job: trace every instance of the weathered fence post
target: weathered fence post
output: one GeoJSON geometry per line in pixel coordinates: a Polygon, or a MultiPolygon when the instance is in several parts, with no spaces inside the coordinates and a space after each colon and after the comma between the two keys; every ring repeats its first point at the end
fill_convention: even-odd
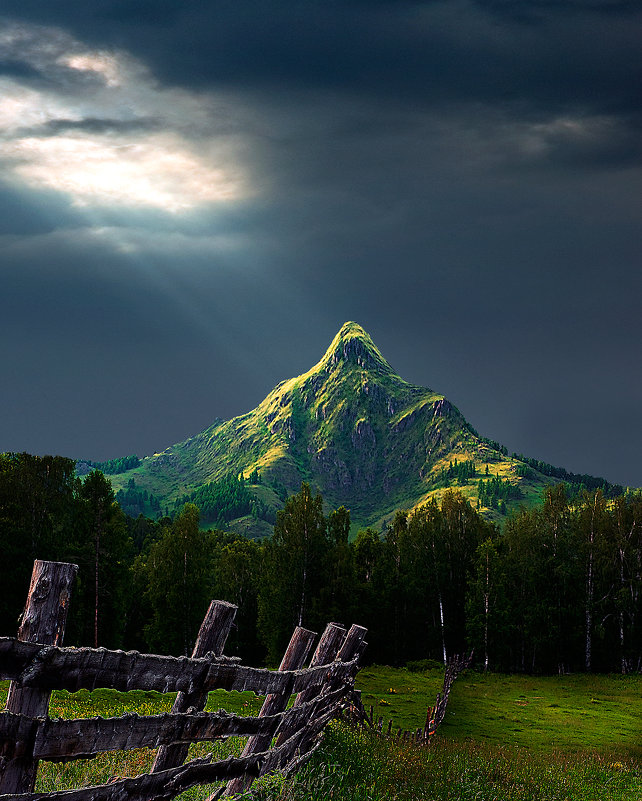
{"type": "MultiPolygon", "coordinates": [[[[192,658],[201,658],[210,653],[214,656],[221,656],[238,607],[228,602],[212,600],[202,623],[199,632],[192,654],[192,658]]],[[[151,772],[156,772],[183,764],[188,754],[189,744],[174,744],[160,747],[155,758],[151,772]]],[[[178,692],[170,713],[178,713],[185,712],[191,708],[198,712],[206,707],[208,692],[196,688],[192,693],[178,692]]]]}
{"type": "MultiPolygon", "coordinates": [[[[315,633],[301,627],[296,627],[279,667],[279,671],[294,670],[300,669],[304,664],[316,635],[315,633]]],[[[263,717],[284,711],[287,705],[290,693],[286,691],[282,693],[267,695],[258,716],[263,717]]],[[[242,758],[261,751],[269,747],[272,738],[271,735],[256,735],[248,738],[242,753],[242,758]]],[[[229,781],[223,795],[228,796],[238,793],[243,792],[250,783],[244,776],[229,781]]]]}
{"type": "MultiPolygon", "coordinates": [[[[346,629],[335,623],[328,623],[313,655],[310,664],[310,668],[331,663],[335,660],[340,648],[346,637],[346,629]]],[[[297,706],[310,700],[321,693],[317,690],[309,689],[303,691],[297,695],[294,705],[297,706]]]]}
{"type": "Polygon", "coordinates": [[[353,623],[337,655],[337,659],[342,662],[349,662],[362,653],[366,646],[365,639],[367,632],[366,628],[353,623]]]}
{"type": "MultiPolygon", "coordinates": [[[[336,661],[341,662],[350,662],[362,653],[366,646],[365,639],[367,632],[366,628],[353,623],[336,656],[336,661]]],[[[305,751],[316,735],[313,734],[300,741],[299,747],[301,751],[305,751]]],[[[330,691],[334,689],[334,682],[331,681],[326,683],[323,689],[330,691]]]]}
{"type": "MultiPolygon", "coordinates": [[[[73,564],[35,560],[29,591],[18,635],[19,640],[47,645],[62,645],[72,586],[79,566],[73,564]]],[[[15,749],[13,754],[5,754],[5,761],[0,766],[0,792],[5,793],[33,792],[37,772],[38,760],[33,758],[33,751],[17,753],[15,749]]],[[[10,685],[6,706],[8,712],[24,715],[33,718],[47,716],[51,692],[46,690],[22,688],[13,680],[10,685]]]]}
{"type": "MultiPolygon", "coordinates": [[[[346,629],[338,624],[334,623],[328,623],[314,653],[309,666],[311,668],[331,663],[335,660],[342,643],[345,639],[346,635],[346,629]]],[[[297,695],[294,702],[294,706],[298,706],[321,694],[324,688],[319,689],[310,689],[304,690],[297,695]]],[[[282,732],[278,737],[276,743],[277,746],[281,745],[287,738],[287,732],[282,732]]]]}

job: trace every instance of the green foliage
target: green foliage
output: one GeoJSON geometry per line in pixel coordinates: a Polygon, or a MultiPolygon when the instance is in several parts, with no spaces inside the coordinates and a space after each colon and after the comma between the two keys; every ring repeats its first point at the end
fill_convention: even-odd
{"type": "Polygon", "coordinates": [[[128,481],[125,489],[120,489],[116,494],[116,499],[123,510],[128,515],[134,517],[140,515],[148,514],[156,518],[160,517],[161,513],[161,507],[159,499],[152,493],[137,487],[134,477],[130,477],[128,481]]]}
{"type": "Polygon", "coordinates": [[[314,630],[322,620],[322,613],[318,603],[326,574],[329,543],[326,531],[326,522],[323,512],[323,501],[320,495],[313,496],[309,485],[303,482],[300,492],[287,500],[284,509],[278,512],[273,537],[265,546],[264,559],[264,569],[258,601],[259,605],[259,626],[271,661],[277,661],[284,649],[295,625],[303,625],[314,630]]]}
{"type": "Polygon", "coordinates": [[[496,441],[485,437],[480,437],[481,442],[485,444],[493,450],[498,452],[504,456],[508,456],[508,452],[507,448],[496,441]]]}
{"type": "Polygon", "coordinates": [[[211,546],[208,533],[199,531],[199,510],[192,504],[187,504],[175,520],[165,528],[162,538],[151,546],[145,568],[147,575],[147,597],[151,611],[151,620],[145,628],[145,636],[151,650],[162,650],[177,655],[190,655],[202,620],[210,600],[209,562],[211,553],[211,546]]]}
{"type": "Polygon", "coordinates": [[[14,637],[27,592],[34,559],[60,559],[64,553],[63,543],[77,506],[79,484],[75,474],[75,466],[72,460],[49,456],[40,457],[24,453],[1,453],[0,458],[0,550],[2,554],[0,561],[0,633],[14,637]]]}
{"type": "MultiPolygon", "coordinates": [[[[642,767],[638,733],[642,715],[640,677],[583,676],[538,678],[467,672],[455,682],[444,723],[429,747],[417,747],[335,723],[326,728],[323,745],[307,766],[288,778],[279,774],[266,777],[252,787],[252,797],[259,801],[327,801],[373,801],[429,799],[436,801],[491,799],[495,801],[637,801],[642,791],[642,767]]],[[[407,729],[423,725],[426,707],[433,702],[444,674],[441,669],[425,674],[375,667],[360,671],[357,680],[367,704],[374,702],[377,710],[385,714],[394,707],[396,719],[407,729]],[[389,698],[392,707],[380,707],[376,701],[389,698]]],[[[107,754],[66,764],[40,763],[37,792],[105,782],[112,776],[134,776],[150,769],[154,751],[147,749],[107,754]]],[[[54,692],[49,714],[69,718],[139,714],[159,714],[170,710],[174,695],[139,691],[128,693],[101,690],[75,693],[54,692]]],[[[249,693],[210,693],[207,710],[225,708],[238,714],[257,714],[261,701],[249,693]]],[[[243,742],[234,738],[223,743],[192,747],[192,756],[213,750],[215,760],[240,751],[243,742]]],[[[192,790],[191,798],[205,799],[212,789],[192,790]]],[[[8,681],[0,685],[0,706],[4,703],[8,681]]]]}
{"type": "Polygon", "coordinates": [[[86,462],[91,466],[100,471],[106,474],[113,475],[123,473],[140,466],[141,462],[140,458],[136,455],[129,455],[131,456],[122,457],[100,462],[86,462]]]}
{"type": "Polygon", "coordinates": [[[506,513],[505,501],[510,500],[516,500],[522,498],[522,492],[519,486],[506,479],[499,476],[491,476],[484,478],[480,478],[478,482],[478,500],[480,505],[494,509],[499,509],[503,501],[503,513],[506,513]]]}
{"type": "Polygon", "coordinates": [[[527,465],[520,462],[516,467],[515,471],[517,476],[524,478],[534,478],[534,471],[529,467],[527,465]]]}
{"type": "Polygon", "coordinates": [[[74,600],[67,632],[67,641],[81,644],[114,648],[121,645],[125,625],[130,576],[128,568],[132,558],[131,544],[124,514],[117,503],[110,483],[98,469],[86,476],[79,489],[77,507],[73,523],[73,536],[67,544],[69,555],[67,559],[79,564],[79,576],[73,596],[74,600]]]}
{"type": "Polygon", "coordinates": [[[443,671],[443,664],[436,660],[432,659],[423,659],[421,660],[409,661],[405,664],[408,671],[420,673],[432,670],[436,670],[443,671]]]}
{"type": "MultiPolygon", "coordinates": [[[[228,421],[218,420],[197,435],[142,460],[136,470],[137,493],[145,490],[159,505],[139,497],[118,498],[129,514],[172,514],[186,502],[198,504],[204,520],[219,528],[230,528],[230,522],[245,516],[274,524],[276,508],[305,481],[320,490],[328,507],[349,506],[354,529],[371,526],[378,530],[400,509],[413,509],[446,488],[461,487],[468,499],[476,500],[475,481],[490,462],[497,477],[498,486],[485,485],[477,508],[496,523],[520,505],[534,506],[549,479],[569,482],[569,496],[579,496],[582,489],[602,489],[606,498],[614,498],[623,488],[593,477],[570,473],[541,461],[508,455],[508,449],[495,440],[481,437],[454,406],[432,389],[411,385],[393,371],[367,333],[355,323],[345,323],[318,364],[302,375],[280,383],[254,410],[228,421]],[[261,489],[273,488],[275,495],[266,502],[265,493],[258,491],[259,469],[261,489]],[[237,476],[245,476],[248,484],[238,487],[237,476]]],[[[114,487],[125,492],[129,474],[114,475],[114,487]]],[[[265,530],[265,526],[249,526],[255,531],[265,530]]]]}
{"type": "Polygon", "coordinates": [[[474,577],[469,585],[467,619],[469,638],[478,655],[484,654],[491,669],[537,672],[566,672],[570,670],[631,670],[642,657],[639,647],[641,628],[639,599],[642,586],[638,568],[642,542],[642,497],[638,495],[623,496],[609,506],[599,490],[569,501],[564,484],[547,488],[542,507],[523,511],[507,520],[502,534],[481,545],[477,555],[474,577]]]}
{"type": "MultiPolygon", "coordinates": [[[[534,676],[519,674],[481,673],[468,669],[453,684],[445,719],[438,731],[438,738],[461,743],[474,741],[529,750],[534,753],[548,754],[554,748],[567,754],[583,751],[599,751],[605,754],[619,752],[621,757],[642,757],[642,750],[638,735],[642,713],[642,678],[638,673],[626,676],[577,674],[561,676],[534,676]]],[[[389,720],[409,731],[424,725],[427,707],[432,705],[443,680],[443,668],[420,673],[380,666],[369,666],[359,672],[356,683],[366,707],[373,705],[375,714],[383,717],[386,728],[389,720]],[[383,699],[390,703],[383,706],[378,703],[383,699]]]]}
{"type": "MultiPolygon", "coordinates": [[[[192,503],[198,506],[204,520],[213,524],[218,528],[225,528],[226,524],[236,518],[248,515],[261,519],[269,518],[269,513],[264,504],[253,495],[248,488],[242,475],[238,477],[229,475],[221,479],[208,483],[188,495],[184,495],[175,502],[175,508],[179,508],[186,503],[192,503]]],[[[258,472],[254,470],[253,475],[257,480],[249,483],[258,483],[258,472]]]]}
{"type": "MultiPolygon", "coordinates": [[[[357,622],[369,628],[367,660],[397,664],[445,657],[474,648],[478,665],[490,670],[553,673],[581,670],[630,672],[642,665],[642,495],[631,493],[609,502],[600,490],[569,496],[566,485],[547,486],[541,505],[508,516],[500,532],[474,510],[461,490],[449,490],[411,511],[398,511],[382,531],[366,527],[350,542],[351,513],[343,506],[325,515],[323,501],[306,482],[278,514],[273,538],[255,543],[237,534],[199,530],[199,509],[189,504],[173,519],[125,518],[107,478],[96,469],[82,481],[75,476],[73,461],[8,453],[0,456],[0,545],[7,558],[0,561],[0,624],[5,635],[14,636],[25,598],[34,557],[75,562],[80,568],[71,606],[66,642],[188,654],[211,598],[234,601],[240,607],[228,650],[250,661],[278,663],[295,624],[320,632],[328,621],[357,622]]],[[[236,512],[230,504],[249,488],[245,481],[230,477],[217,483],[211,496],[228,515],[236,512]]],[[[497,497],[499,510],[516,488],[500,474],[478,478],[481,498],[497,497]]],[[[266,484],[252,487],[269,504],[275,495],[266,484]]],[[[453,470],[473,471],[471,459],[453,463],[453,470]]],[[[127,490],[140,491],[131,476],[127,490]]],[[[436,407],[442,417],[449,412],[444,404],[436,407]]]]}
{"type": "Polygon", "coordinates": [[[569,484],[576,495],[584,489],[589,490],[601,489],[606,498],[614,498],[623,494],[624,488],[620,485],[611,483],[602,478],[584,474],[577,474],[567,471],[563,468],[554,466],[545,462],[513,453],[514,458],[529,466],[541,474],[569,484]]]}
{"type": "Polygon", "coordinates": [[[257,599],[262,566],[262,548],[257,542],[243,537],[217,532],[212,534],[212,585],[211,594],[213,598],[226,600],[238,606],[235,623],[226,644],[225,652],[230,655],[240,656],[246,664],[256,664],[263,659],[264,652],[257,640],[257,599]]]}
{"type": "Polygon", "coordinates": [[[476,474],[476,466],[474,460],[465,460],[459,463],[456,458],[449,462],[448,468],[442,468],[438,474],[437,481],[438,485],[445,487],[451,486],[454,480],[460,485],[464,485],[468,483],[470,479],[474,478],[476,474]]]}
{"type": "MultiPolygon", "coordinates": [[[[275,523],[274,508],[262,509],[256,480],[259,469],[262,488],[271,487],[282,502],[305,481],[320,490],[329,508],[349,507],[354,528],[374,526],[380,529],[382,519],[391,517],[397,509],[411,508],[428,499],[428,493],[455,485],[470,488],[477,466],[490,458],[507,470],[511,465],[505,448],[490,449],[452,404],[431,389],[415,386],[396,375],[362,327],[350,322],[343,327],[319,363],[301,376],[282,382],[253,411],[225,422],[219,421],[195,436],[143,460],[136,470],[136,483],[158,498],[163,510],[191,501],[200,507],[203,518],[219,528],[228,528],[231,521],[247,514],[275,523]],[[225,486],[232,502],[219,498],[218,482],[235,482],[240,474],[247,478],[247,497],[238,486],[225,486]]],[[[116,487],[125,490],[127,476],[115,477],[116,487]]],[[[540,475],[534,483],[544,486],[540,475]]]]}
{"type": "Polygon", "coordinates": [[[323,749],[313,757],[309,765],[288,780],[278,775],[264,780],[252,789],[252,797],[259,801],[376,801],[429,799],[433,801],[604,801],[637,801],[642,788],[642,778],[639,762],[630,759],[622,761],[613,755],[578,754],[571,756],[554,752],[544,755],[530,754],[528,750],[476,743],[457,744],[438,739],[427,749],[378,737],[371,732],[354,730],[340,725],[332,725],[327,731],[323,749]]]}

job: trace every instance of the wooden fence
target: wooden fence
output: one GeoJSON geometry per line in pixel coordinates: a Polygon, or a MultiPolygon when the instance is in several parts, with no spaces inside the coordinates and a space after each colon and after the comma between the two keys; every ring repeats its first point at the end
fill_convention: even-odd
{"type": "Polygon", "coordinates": [[[400,726],[394,730],[394,721],[390,718],[385,728],[383,716],[376,717],[374,708],[371,704],[368,712],[362,703],[359,691],[350,691],[349,701],[343,712],[345,718],[349,721],[369,728],[381,735],[423,745],[429,744],[438,727],[444,719],[452,685],[460,673],[469,667],[472,662],[472,652],[468,657],[453,656],[446,665],[442,690],[437,694],[435,704],[428,708],[424,726],[413,730],[403,730],[400,726]]]}
{"type": "Polygon", "coordinates": [[[317,635],[297,626],[277,672],[249,667],[221,654],[238,607],[222,601],[212,601],[202,625],[191,659],[101,649],[61,647],[76,565],[36,561],[28,597],[17,638],[0,638],[0,679],[11,679],[6,711],[0,713],[0,801],[34,801],[41,798],[59,801],[165,801],[196,785],[227,781],[209,800],[244,791],[255,778],[275,770],[292,770],[311,755],[327,722],[336,714],[354,683],[359,657],[364,650],[366,629],[354,624],[349,631],[334,623],[328,624],[307,669],[303,667],[317,635]],[[94,757],[100,752],[158,746],[156,758],[150,773],[89,788],[34,794],[38,760],[64,761],[94,757]],[[105,719],[55,720],[48,717],[49,698],[53,689],[90,690],[101,687],[125,691],[139,689],[178,693],[170,714],[150,716],[129,715],[105,719]],[[266,697],[258,717],[242,717],[223,712],[203,713],[209,691],[217,689],[232,691],[249,690],[266,697]],[[241,756],[214,762],[211,756],[184,763],[190,742],[220,740],[230,736],[248,737],[241,756]],[[286,708],[291,695],[296,695],[293,706],[286,708]]]}

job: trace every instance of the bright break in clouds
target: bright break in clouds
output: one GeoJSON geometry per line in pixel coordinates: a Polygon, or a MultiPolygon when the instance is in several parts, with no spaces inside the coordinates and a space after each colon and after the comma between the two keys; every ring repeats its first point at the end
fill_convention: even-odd
{"type": "Polygon", "coordinates": [[[114,206],[157,209],[175,214],[223,202],[237,201],[249,195],[249,179],[235,155],[235,142],[227,133],[217,134],[217,104],[212,96],[159,87],[144,67],[130,56],[120,52],[92,51],[61,31],[51,28],[8,24],[0,37],[0,61],[21,63],[22,69],[0,77],[0,157],[11,180],[33,188],[54,190],[67,196],[73,205],[81,207],[114,206]]]}

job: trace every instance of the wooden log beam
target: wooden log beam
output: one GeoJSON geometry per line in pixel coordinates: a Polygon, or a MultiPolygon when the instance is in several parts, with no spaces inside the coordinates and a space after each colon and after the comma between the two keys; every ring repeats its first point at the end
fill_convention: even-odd
{"type": "Polygon", "coordinates": [[[73,692],[83,689],[92,690],[106,687],[122,691],[144,689],[162,692],[182,691],[190,692],[200,686],[207,690],[252,691],[260,695],[279,694],[291,687],[292,692],[297,693],[309,687],[322,685],[328,667],[322,666],[296,671],[276,671],[239,665],[237,658],[220,657],[213,659],[199,659],[141,654],[137,652],[87,648],[65,648],[20,642],[14,638],[0,638],[0,679],[12,679],[21,686],[46,690],[63,689],[73,692]]]}
{"type": "Polygon", "coordinates": [[[213,782],[248,773],[257,776],[261,765],[270,754],[260,753],[244,758],[231,757],[225,760],[213,763],[210,758],[194,760],[184,765],[156,773],[150,773],[102,785],[74,790],[58,791],[47,793],[24,793],[8,796],[0,794],[0,801],[165,801],[169,801],[177,795],[194,786],[213,782]]]}
{"type": "Polygon", "coordinates": [[[260,733],[274,733],[280,722],[279,716],[262,719],[255,717],[239,717],[222,712],[189,714],[181,713],[152,716],[125,715],[119,718],[97,718],[77,720],[48,720],[38,729],[33,752],[40,758],[55,761],[94,757],[99,753],[117,750],[129,750],[137,748],[182,745],[187,749],[191,742],[210,741],[236,736],[248,736],[260,733]]]}
{"type": "MultiPolygon", "coordinates": [[[[78,569],[77,565],[35,560],[26,604],[18,634],[18,640],[27,643],[42,643],[46,645],[59,645],[63,639],[72,586],[78,569]]],[[[38,762],[33,756],[27,742],[23,740],[18,751],[5,750],[0,766],[0,793],[18,793],[33,790],[36,778],[38,762]]],[[[44,688],[27,688],[13,681],[10,686],[6,706],[8,713],[21,713],[28,717],[34,718],[47,715],[51,690],[44,688]]]]}
{"type": "Polygon", "coordinates": [[[214,713],[168,713],[152,716],[140,716],[136,714],[127,714],[117,718],[97,718],[71,720],[42,718],[36,719],[8,712],[0,713],[0,755],[7,746],[21,753],[28,747],[33,747],[33,758],[54,761],[66,761],[82,758],[91,758],[100,753],[115,750],[128,750],[146,747],[216,740],[234,736],[246,737],[256,735],[271,737],[285,731],[288,737],[303,728],[309,718],[323,714],[341,701],[345,689],[341,687],[333,692],[319,696],[312,701],[273,715],[261,717],[240,717],[221,710],[214,713]]]}
{"type": "Polygon", "coordinates": [[[365,647],[365,636],[367,633],[367,629],[354,623],[350,629],[337,655],[337,659],[342,662],[350,662],[361,655],[365,647]]]}
{"type": "Polygon", "coordinates": [[[183,765],[156,773],[151,773],[102,785],[74,790],[59,791],[44,793],[21,793],[13,795],[0,795],[0,801],[170,801],[177,795],[195,786],[242,776],[257,776],[263,773],[291,763],[299,757],[296,750],[296,737],[281,746],[268,751],[256,753],[245,757],[230,757],[220,762],[212,762],[210,757],[191,761],[183,765]]]}
{"type": "MultiPolygon", "coordinates": [[[[338,704],[344,691],[344,688],[325,697],[335,696],[336,701],[320,705],[312,714],[308,715],[304,725],[293,733],[284,743],[273,750],[261,769],[261,775],[274,770],[283,770],[288,774],[307,761],[320,745],[320,734],[328,723],[336,714],[338,704]]],[[[305,708],[301,706],[293,711],[305,708]]]]}
{"type": "MultiPolygon", "coordinates": [[[[346,681],[352,687],[358,666],[359,658],[365,648],[365,637],[367,629],[353,623],[339,650],[335,661],[328,671],[324,687],[328,692],[340,687],[346,681]],[[342,674],[341,668],[350,666],[347,673],[342,674]]],[[[313,740],[322,727],[302,737],[299,744],[299,748],[303,752],[309,751],[313,745],[313,740]]]]}
{"type": "Polygon", "coordinates": [[[122,691],[145,689],[163,692],[180,691],[191,692],[208,680],[211,686],[226,689],[237,689],[238,684],[255,679],[258,686],[265,684],[271,688],[270,670],[247,668],[240,676],[237,671],[238,660],[221,657],[215,660],[141,654],[135,651],[108,650],[103,648],[58,648],[19,642],[13,638],[0,638],[0,677],[13,679],[22,686],[48,690],[65,689],[71,692],[108,687],[122,691]]]}
{"type": "Polygon", "coordinates": [[[10,760],[23,758],[33,754],[34,741],[41,721],[16,714],[5,712],[0,715],[0,766],[6,765],[10,760]]]}
{"type": "MultiPolygon", "coordinates": [[[[324,665],[330,665],[334,662],[345,639],[347,633],[345,628],[335,623],[328,623],[324,632],[314,653],[309,666],[313,668],[324,665]]],[[[301,704],[310,700],[313,696],[315,692],[315,688],[310,688],[298,694],[295,700],[295,705],[301,704]]]]}
{"type": "Polygon", "coordinates": [[[329,711],[333,716],[346,693],[346,685],[344,684],[331,692],[325,692],[309,701],[299,705],[295,705],[285,712],[277,729],[278,738],[276,743],[279,747],[296,734],[303,731],[310,721],[318,719],[329,711]]]}

